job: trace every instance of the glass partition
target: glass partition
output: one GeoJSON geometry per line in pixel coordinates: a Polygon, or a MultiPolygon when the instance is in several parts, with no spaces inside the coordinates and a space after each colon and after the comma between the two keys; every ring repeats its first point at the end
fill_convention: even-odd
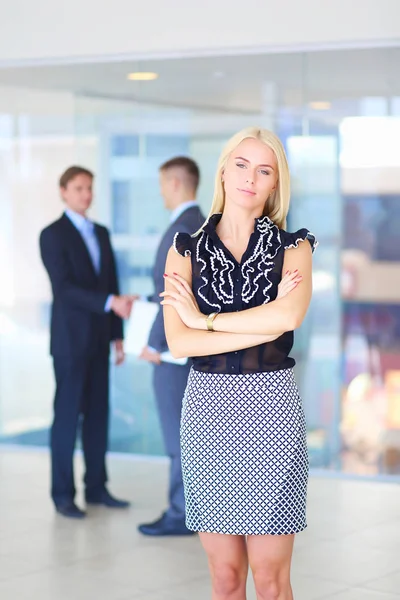
{"type": "MultiPolygon", "coordinates": [[[[210,206],[215,168],[222,145],[236,131],[253,123],[274,129],[284,142],[292,173],[292,197],[288,225],[290,231],[307,226],[321,242],[314,256],[314,292],[311,308],[295,342],[296,371],[307,414],[311,467],[327,471],[372,476],[400,475],[400,251],[400,155],[398,147],[400,128],[400,85],[397,74],[399,48],[243,57],[211,57],[144,64],[147,70],[156,68],[162,73],[156,87],[137,87],[134,97],[108,97],[71,90],[52,90],[50,68],[47,89],[26,89],[21,85],[7,85],[7,71],[0,72],[0,240],[2,293],[0,297],[0,440],[5,443],[47,445],[54,387],[48,333],[50,289],[38,252],[38,232],[64,210],[56,188],[59,175],[69,164],[80,163],[96,172],[96,196],[92,217],[110,228],[123,292],[147,294],[152,290],[151,271],[158,242],[169,221],[158,190],[158,165],[177,154],[188,154],[199,162],[202,174],[199,201],[206,214],[210,206]]],[[[112,413],[110,447],[114,451],[158,455],[164,453],[152,389],[152,367],[129,356],[124,366],[112,369],[111,386],[112,413]]],[[[113,78],[112,66],[104,65],[103,76],[113,78]]]]}

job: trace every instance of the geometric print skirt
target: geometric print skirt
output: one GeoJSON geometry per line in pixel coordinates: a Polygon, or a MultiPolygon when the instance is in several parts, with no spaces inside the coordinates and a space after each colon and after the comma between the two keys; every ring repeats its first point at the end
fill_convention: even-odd
{"type": "Polygon", "coordinates": [[[306,505],[308,474],[308,460],[305,416],[292,369],[246,374],[219,374],[196,371],[192,367],[183,402],[181,422],[181,450],[186,509],[186,525],[192,531],[239,535],[284,535],[297,533],[306,528],[306,505]]]}

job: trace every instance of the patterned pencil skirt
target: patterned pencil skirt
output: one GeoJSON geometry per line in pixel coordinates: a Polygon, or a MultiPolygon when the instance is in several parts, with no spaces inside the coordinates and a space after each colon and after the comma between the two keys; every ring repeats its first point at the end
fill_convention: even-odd
{"type": "Polygon", "coordinates": [[[308,476],[308,459],[306,439],[306,426],[303,408],[292,369],[250,374],[216,374],[196,371],[191,368],[182,408],[181,434],[182,464],[186,506],[186,525],[193,531],[241,535],[254,535],[267,534],[280,535],[298,533],[306,527],[306,503],[308,476]]]}

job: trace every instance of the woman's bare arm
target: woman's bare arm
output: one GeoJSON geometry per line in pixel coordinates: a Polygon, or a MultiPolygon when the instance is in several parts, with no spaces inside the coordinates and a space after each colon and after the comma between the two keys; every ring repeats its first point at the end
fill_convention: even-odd
{"type": "MultiPolygon", "coordinates": [[[[302,282],[285,297],[261,306],[234,313],[226,313],[218,315],[214,322],[214,329],[218,332],[226,332],[242,334],[280,334],[287,331],[292,331],[300,326],[306,314],[311,299],[312,289],[312,252],[309,242],[301,242],[298,247],[286,250],[284,259],[283,272],[298,270],[302,276],[302,282]]],[[[199,319],[199,328],[206,328],[199,319]]]]}
{"type": "MultiPolygon", "coordinates": [[[[176,358],[212,355],[239,350],[259,345],[274,340],[282,334],[284,330],[271,334],[261,334],[223,333],[203,331],[187,327],[182,321],[176,310],[172,306],[164,305],[164,319],[166,336],[170,352],[176,358]]],[[[190,283],[192,278],[190,257],[181,257],[172,247],[167,256],[166,273],[176,273],[190,283]]],[[[166,289],[174,289],[166,277],[166,289]]],[[[223,316],[219,314],[218,319],[223,316]]]]}

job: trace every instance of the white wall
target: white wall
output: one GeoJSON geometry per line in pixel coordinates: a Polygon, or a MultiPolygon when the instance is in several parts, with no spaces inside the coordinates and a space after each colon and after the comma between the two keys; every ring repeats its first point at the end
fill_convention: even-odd
{"type": "Polygon", "coordinates": [[[72,57],[79,58],[129,55],[200,54],[205,52],[263,47],[275,48],[359,44],[371,44],[400,39],[400,0],[353,0],[351,4],[346,0],[247,0],[243,3],[230,0],[204,0],[197,2],[190,0],[160,0],[145,2],[137,0],[115,0],[109,3],[96,0],[14,0],[7,2],[2,11],[0,25],[0,63],[40,59],[53,60],[72,57]]]}

